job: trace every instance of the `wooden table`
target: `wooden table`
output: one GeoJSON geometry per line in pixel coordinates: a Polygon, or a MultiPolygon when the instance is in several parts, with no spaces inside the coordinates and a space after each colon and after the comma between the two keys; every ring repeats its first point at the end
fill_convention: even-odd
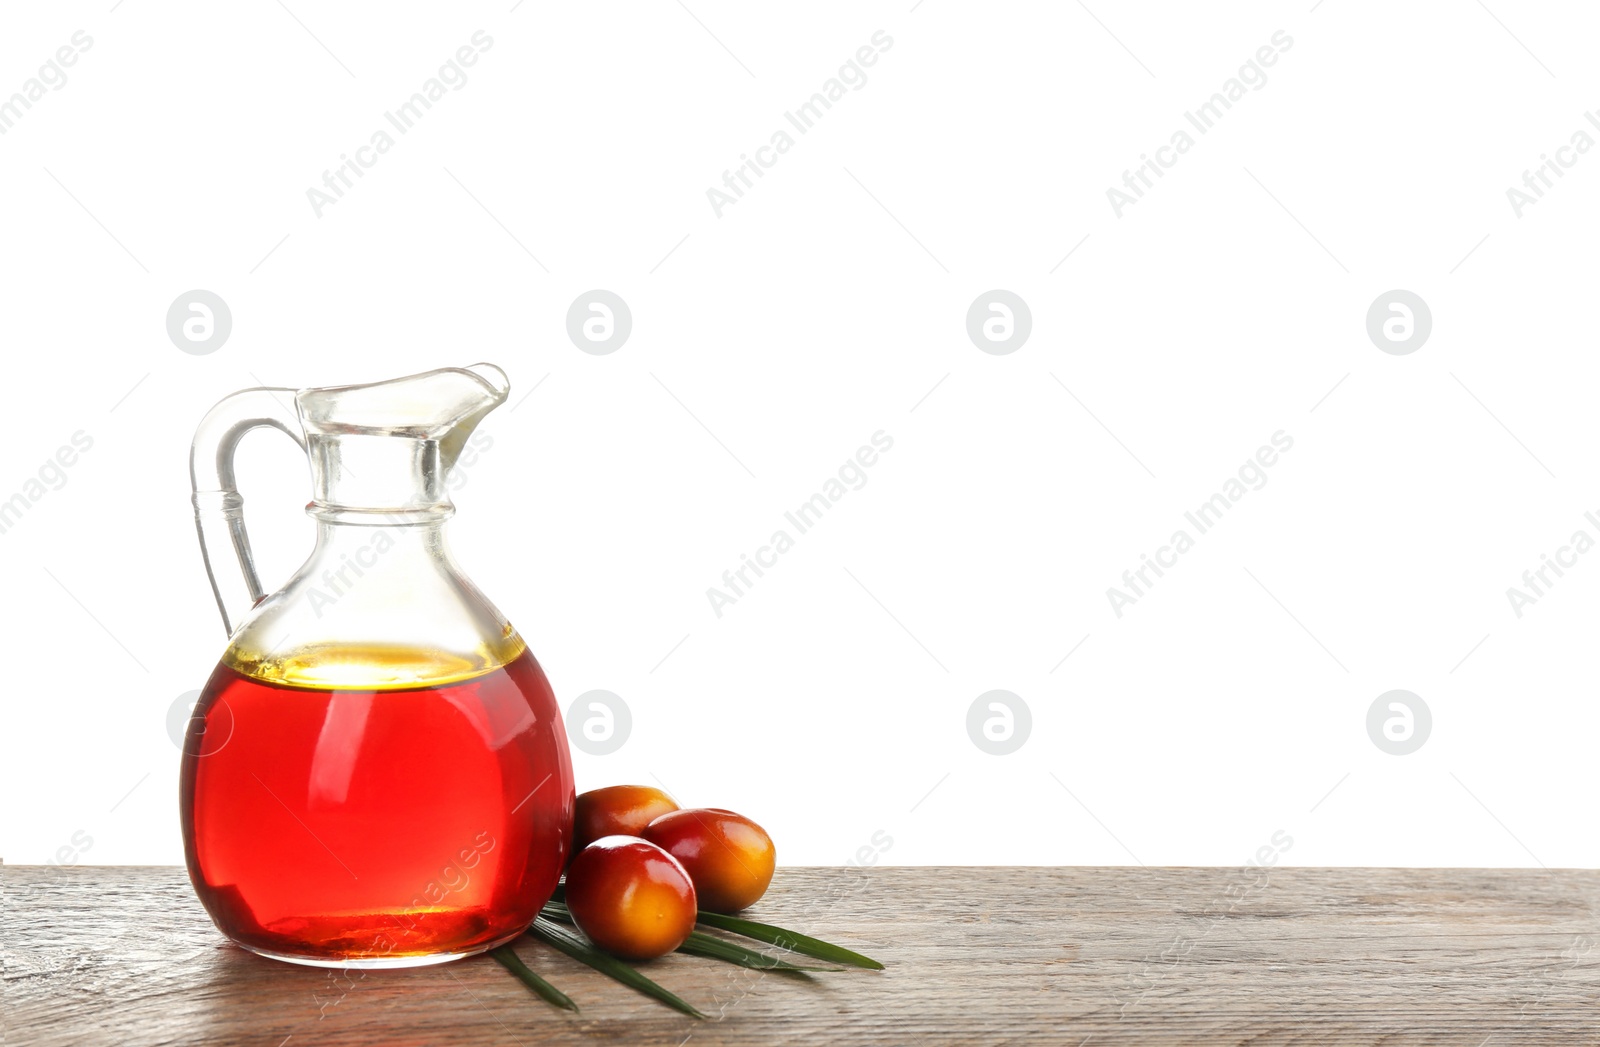
{"type": "Polygon", "coordinates": [[[856,947],[888,964],[888,970],[800,976],[761,973],[678,955],[649,965],[649,973],[712,1016],[704,1022],[680,1016],[525,938],[516,947],[529,964],[580,1003],[577,1017],[549,1008],[488,958],[392,972],[333,972],[267,961],[225,943],[198,905],[180,868],[0,867],[6,1045],[191,1044],[309,1045],[758,1044],[1427,1044],[1600,1044],[1600,873],[1580,871],[1343,869],[973,868],[785,869],[752,915],[856,947]]]}

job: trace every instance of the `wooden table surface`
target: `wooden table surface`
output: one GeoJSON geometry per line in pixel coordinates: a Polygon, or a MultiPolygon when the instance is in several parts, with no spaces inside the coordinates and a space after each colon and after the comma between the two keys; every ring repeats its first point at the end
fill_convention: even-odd
{"type": "Polygon", "coordinates": [[[210,923],[178,867],[0,867],[0,957],[4,963],[4,1043],[10,1045],[189,1044],[308,1045],[759,1044],[1443,1044],[1600,1044],[1600,872],[1500,870],[1137,868],[967,868],[785,869],[751,915],[855,947],[885,962],[888,969],[799,976],[755,972],[677,955],[648,965],[649,974],[711,1015],[705,1022],[683,1017],[524,937],[516,947],[529,964],[579,1002],[581,1016],[555,1011],[486,957],[412,970],[359,973],[306,968],[262,959],[226,943],[210,923]]]}

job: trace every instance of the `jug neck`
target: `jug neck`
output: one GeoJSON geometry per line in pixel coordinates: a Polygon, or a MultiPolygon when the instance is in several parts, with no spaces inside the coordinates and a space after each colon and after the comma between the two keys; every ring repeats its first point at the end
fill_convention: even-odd
{"type": "Polygon", "coordinates": [[[349,433],[308,433],[307,448],[313,478],[313,497],[306,512],[324,523],[360,523],[384,525],[442,522],[455,512],[446,489],[447,472],[438,440],[350,431],[349,433]]]}

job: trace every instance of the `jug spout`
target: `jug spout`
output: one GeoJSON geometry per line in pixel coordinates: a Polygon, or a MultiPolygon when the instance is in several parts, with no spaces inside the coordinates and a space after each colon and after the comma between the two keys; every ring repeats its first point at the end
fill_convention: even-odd
{"type": "Polygon", "coordinates": [[[376,383],[307,389],[297,392],[296,400],[307,434],[359,434],[396,436],[438,441],[442,466],[447,469],[453,466],[468,437],[483,417],[506,400],[510,383],[501,368],[487,362],[460,368],[445,368],[376,383]]]}
{"type": "Polygon", "coordinates": [[[484,361],[462,369],[478,378],[486,388],[487,396],[481,398],[478,408],[460,418],[441,442],[441,457],[445,470],[453,468],[467,440],[484,416],[504,402],[508,396],[510,385],[508,377],[498,366],[484,361]]]}
{"type": "Polygon", "coordinates": [[[324,519],[344,519],[353,513],[387,513],[389,522],[403,522],[392,513],[447,513],[452,509],[443,484],[478,423],[506,399],[510,384],[504,372],[493,364],[481,363],[463,368],[446,368],[373,384],[305,389],[295,395],[313,471],[314,499],[309,511],[324,519]]]}

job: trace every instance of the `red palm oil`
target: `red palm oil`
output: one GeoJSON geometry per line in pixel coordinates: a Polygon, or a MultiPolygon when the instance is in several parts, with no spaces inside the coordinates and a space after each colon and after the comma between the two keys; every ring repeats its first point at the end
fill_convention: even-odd
{"type": "Polygon", "coordinates": [[[443,960],[492,947],[524,931],[553,891],[568,857],[574,804],[571,764],[558,707],[542,671],[528,650],[491,671],[428,686],[374,690],[292,686],[250,677],[219,664],[196,706],[187,735],[181,777],[181,815],[191,879],[204,906],[223,933],[261,954],[313,964],[389,966],[443,960]]]}

